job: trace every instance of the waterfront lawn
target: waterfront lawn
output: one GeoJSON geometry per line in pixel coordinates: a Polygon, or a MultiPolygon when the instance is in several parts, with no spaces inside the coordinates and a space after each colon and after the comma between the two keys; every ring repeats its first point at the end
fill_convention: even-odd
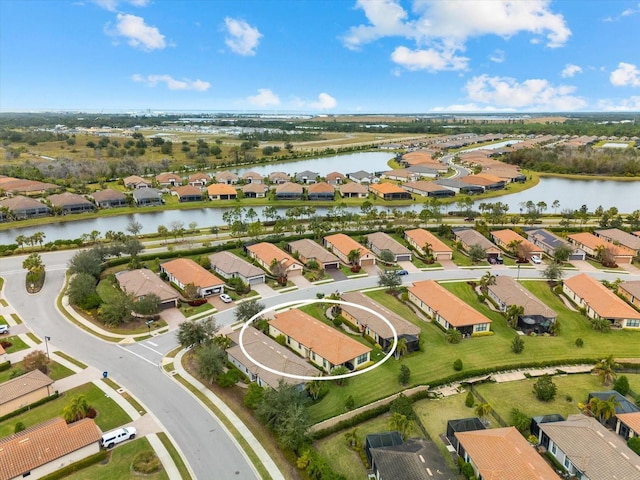
{"type": "Polygon", "coordinates": [[[98,414],[95,420],[102,431],[113,429],[131,421],[131,419],[115,401],[105,396],[104,392],[92,383],[88,383],[72,389],[66,392],[58,398],[30,410],[3,422],[0,426],[0,438],[13,434],[16,423],[21,422],[28,428],[56,417],[60,417],[65,406],[76,396],[84,395],[88,403],[95,408],[98,414]]]}
{"type": "Polygon", "coordinates": [[[129,479],[144,478],[147,480],[168,480],[169,478],[166,472],[162,469],[157,473],[144,475],[135,473],[132,469],[132,463],[135,458],[140,452],[153,451],[150,442],[145,438],[139,438],[133,441],[128,442],[111,450],[108,455],[108,461],[104,464],[100,463],[92,465],[66,477],[67,480],[83,480],[87,479],[94,480],[129,479]]]}

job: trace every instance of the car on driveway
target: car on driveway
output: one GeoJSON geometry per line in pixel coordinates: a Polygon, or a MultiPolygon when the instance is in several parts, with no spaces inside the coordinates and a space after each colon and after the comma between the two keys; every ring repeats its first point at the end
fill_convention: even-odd
{"type": "Polygon", "coordinates": [[[405,275],[408,275],[409,272],[406,270],[399,270],[395,272],[397,273],[395,274],[403,276],[405,275]]]}
{"type": "Polygon", "coordinates": [[[542,262],[540,258],[536,255],[532,255],[530,258],[532,263],[537,264],[541,264],[542,262]]]}
{"type": "Polygon", "coordinates": [[[220,294],[220,299],[225,303],[230,303],[232,302],[232,298],[227,294],[224,293],[220,294]]]}
{"type": "Polygon", "coordinates": [[[0,325],[0,334],[9,334],[9,326],[5,324],[1,324],[3,325],[0,325]]]}

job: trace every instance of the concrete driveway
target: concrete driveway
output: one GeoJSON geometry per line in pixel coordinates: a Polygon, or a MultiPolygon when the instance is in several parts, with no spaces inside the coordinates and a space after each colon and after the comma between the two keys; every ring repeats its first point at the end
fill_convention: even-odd
{"type": "Polygon", "coordinates": [[[177,308],[170,308],[160,312],[160,317],[166,322],[169,327],[169,331],[178,328],[179,324],[185,321],[186,319],[182,312],[177,308]]]}
{"type": "Polygon", "coordinates": [[[262,283],[258,283],[260,284],[256,284],[252,285],[252,289],[256,292],[263,298],[268,298],[277,295],[277,292],[267,285],[268,284],[262,283]]]}

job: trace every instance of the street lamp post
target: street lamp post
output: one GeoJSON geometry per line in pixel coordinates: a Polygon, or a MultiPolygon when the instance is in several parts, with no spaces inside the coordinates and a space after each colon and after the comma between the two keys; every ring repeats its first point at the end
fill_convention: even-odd
{"type": "Polygon", "coordinates": [[[153,320],[149,320],[145,322],[148,328],[149,335],[151,335],[150,329],[151,331],[151,325],[153,322],[153,320]]]}
{"type": "Polygon", "coordinates": [[[519,281],[520,268],[520,264],[518,264],[517,267],[517,280],[519,281]]]}
{"type": "Polygon", "coordinates": [[[51,339],[51,337],[47,336],[44,337],[45,341],[46,350],[47,358],[50,360],[49,350],[48,345],[48,341],[52,340],[51,339]]]}

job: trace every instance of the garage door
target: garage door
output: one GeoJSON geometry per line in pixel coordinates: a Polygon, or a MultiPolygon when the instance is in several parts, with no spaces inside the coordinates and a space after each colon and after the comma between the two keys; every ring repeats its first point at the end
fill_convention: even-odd
{"type": "Polygon", "coordinates": [[[363,266],[370,266],[375,265],[375,259],[361,259],[360,261],[360,265],[363,266]]]}
{"type": "Polygon", "coordinates": [[[411,261],[411,255],[409,254],[405,254],[407,255],[398,255],[396,256],[396,260],[397,262],[406,261],[411,261]]]}
{"type": "Polygon", "coordinates": [[[262,283],[264,283],[265,279],[265,277],[263,276],[259,276],[257,277],[253,277],[248,280],[248,284],[250,285],[254,285],[262,283]]]}

